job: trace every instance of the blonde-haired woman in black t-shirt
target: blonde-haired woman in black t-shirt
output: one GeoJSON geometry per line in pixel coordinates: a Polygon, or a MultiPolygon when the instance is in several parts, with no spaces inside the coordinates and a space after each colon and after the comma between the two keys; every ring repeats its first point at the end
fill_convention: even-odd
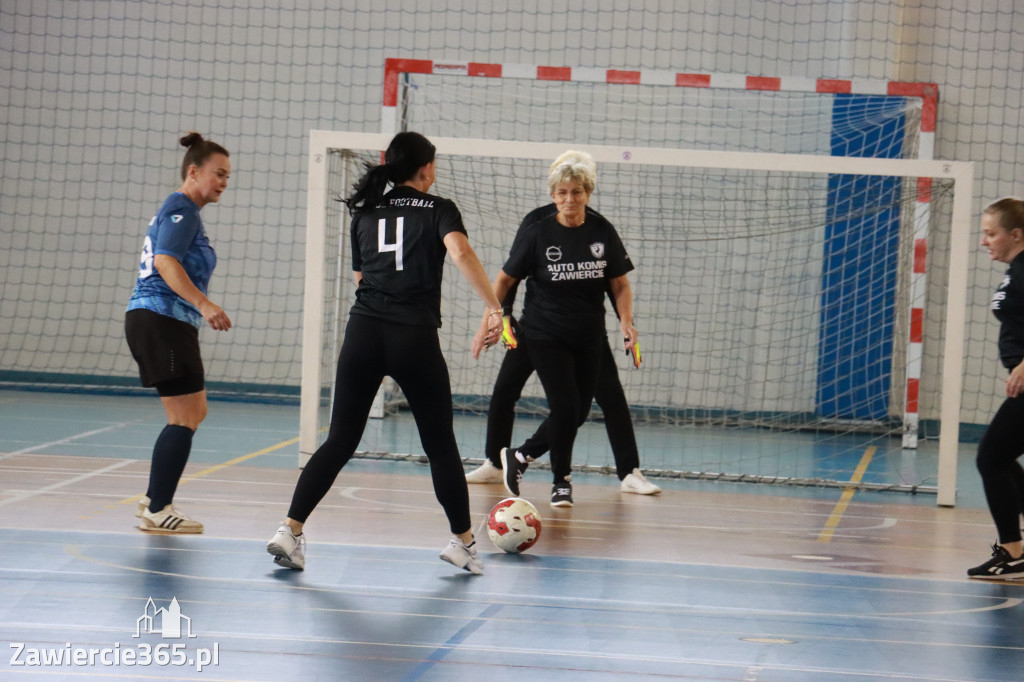
{"type": "Polygon", "coordinates": [[[1005,383],[1006,398],[991,422],[979,445],[976,463],[982,479],[988,505],[998,533],[998,542],[993,547],[992,557],[984,563],[968,570],[968,576],[973,578],[1007,580],[1024,579],[1024,545],[1021,534],[1020,519],[1024,493],[1024,471],[1017,460],[1024,451],[1024,373],[1024,249],[1024,202],[1015,198],[1004,198],[988,206],[983,213],[981,246],[987,248],[991,259],[1009,265],[1004,278],[993,296],[990,307],[1000,324],[998,347],[1001,364],[1010,371],[1005,383]]]}
{"type": "MultiPolygon", "coordinates": [[[[544,389],[550,411],[548,429],[553,480],[551,506],[566,507],[573,506],[571,476],[572,450],[577,430],[588,414],[606,340],[604,299],[608,290],[615,301],[625,348],[631,351],[639,336],[633,324],[632,295],[627,273],[634,268],[614,226],[600,215],[586,210],[596,185],[596,166],[590,154],[569,150],[556,159],[549,170],[548,188],[557,210],[520,230],[505,264],[495,280],[494,290],[500,300],[519,281],[526,279],[525,305],[519,324],[532,363],[544,389]]],[[[519,483],[528,464],[526,456],[513,447],[501,451],[505,485],[513,495],[519,495],[519,483]]]]}

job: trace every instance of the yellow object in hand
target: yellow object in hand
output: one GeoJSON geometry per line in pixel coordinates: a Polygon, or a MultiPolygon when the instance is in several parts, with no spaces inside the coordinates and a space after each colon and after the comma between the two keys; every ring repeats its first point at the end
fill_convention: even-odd
{"type": "Polygon", "coordinates": [[[518,343],[511,324],[511,316],[502,316],[503,326],[501,337],[501,341],[506,348],[515,349],[517,348],[518,343]]]}
{"type": "Polygon", "coordinates": [[[632,360],[635,368],[639,368],[642,362],[640,349],[638,342],[634,342],[632,348],[633,349],[625,349],[627,356],[632,356],[632,360]]]}

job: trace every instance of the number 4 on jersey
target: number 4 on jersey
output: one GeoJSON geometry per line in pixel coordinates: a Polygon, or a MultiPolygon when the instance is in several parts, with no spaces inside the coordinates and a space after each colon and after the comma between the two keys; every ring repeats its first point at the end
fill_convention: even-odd
{"type": "Polygon", "coordinates": [[[386,218],[379,219],[378,226],[378,253],[395,252],[395,262],[396,270],[400,271],[403,270],[403,241],[404,217],[397,217],[395,242],[391,244],[387,244],[386,233],[386,218]]]}

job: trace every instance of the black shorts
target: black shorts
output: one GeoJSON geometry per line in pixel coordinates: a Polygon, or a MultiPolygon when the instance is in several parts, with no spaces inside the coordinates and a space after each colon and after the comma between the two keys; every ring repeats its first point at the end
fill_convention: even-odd
{"type": "Polygon", "coordinates": [[[125,319],[125,334],[132,355],[139,367],[140,378],[143,386],[156,388],[159,395],[168,397],[201,392],[204,388],[204,369],[200,353],[197,328],[188,323],[144,309],[127,311],[125,319]]]}

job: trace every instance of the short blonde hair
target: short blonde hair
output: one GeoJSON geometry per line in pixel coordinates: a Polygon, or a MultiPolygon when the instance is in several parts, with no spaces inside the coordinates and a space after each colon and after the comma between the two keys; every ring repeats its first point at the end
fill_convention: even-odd
{"type": "Polygon", "coordinates": [[[990,204],[984,209],[984,213],[996,216],[1001,227],[1008,232],[1017,229],[1024,231],[1024,201],[1016,197],[1005,197],[990,204]]]}
{"type": "Polygon", "coordinates": [[[576,181],[581,183],[588,196],[593,192],[596,186],[596,163],[590,154],[582,151],[568,150],[557,157],[550,167],[548,177],[549,191],[553,192],[556,186],[564,182],[576,181]]]}

